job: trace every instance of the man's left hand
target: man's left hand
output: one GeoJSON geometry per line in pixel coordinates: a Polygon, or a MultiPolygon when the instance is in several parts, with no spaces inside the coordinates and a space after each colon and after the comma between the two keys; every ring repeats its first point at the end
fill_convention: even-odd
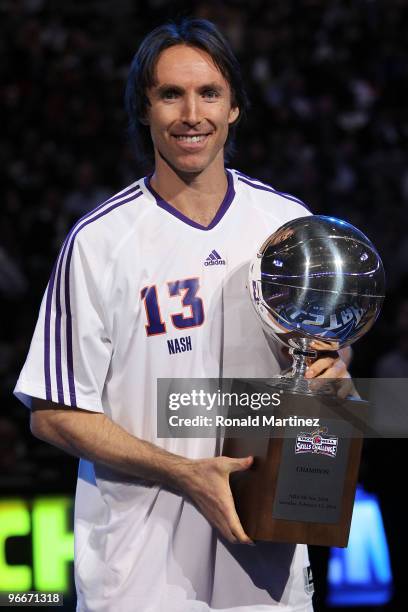
{"type": "MultiPolygon", "coordinates": [[[[350,374],[347,368],[351,358],[351,353],[350,349],[344,349],[340,351],[325,351],[306,369],[305,378],[309,379],[343,379],[342,382],[338,381],[340,384],[336,385],[338,396],[343,399],[350,395],[357,395],[353,385],[350,374]]],[[[321,386],[323,382],[319,384],[317,380],[314,387],[316,389],[321,386]]],[[[322,346],[313,346],[313,343],[310,348],[316,348],[321,350],[322,346]]]]}

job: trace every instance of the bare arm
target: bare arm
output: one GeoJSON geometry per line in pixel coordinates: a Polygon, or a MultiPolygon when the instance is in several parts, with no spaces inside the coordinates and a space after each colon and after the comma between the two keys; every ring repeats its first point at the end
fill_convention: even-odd
{"type": "Polygon", "coordinates": [[[36,399],[31,417],[31,431],[37,437],[75,456],[106,465],[113,469],[129,475],[151,480],[170,485],[179,489],[191,468],[192,461],[183,457],[170,453],[150,443],[134,437],[121,427],[113,422],[103,414],[76,409],[72,409],[36,399]]]}
{"type": "Polygon", "coordinates": [[[169,452],[130,434],[103,414],[74,409],[37,399],[34,402],[31,417],[31,431],[37,437],[73,455],[101,464],[128,475],[150,480],[173,487],[190,497],[210,523],[215,527],[231,542],[251,543],[242,527],[236,512],[229,484],[229,474],[234,471],[249,468],[252,458],[235,459],[226,457],[217,457],[208,459],[192,460],[169,452]]]}

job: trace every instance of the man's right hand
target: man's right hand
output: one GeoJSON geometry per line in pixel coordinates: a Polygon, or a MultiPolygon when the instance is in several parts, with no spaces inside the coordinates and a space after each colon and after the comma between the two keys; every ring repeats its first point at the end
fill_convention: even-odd
{"type": "Polygon", "coordinates": [[[254,544],[245,532],[242,526],[235,508],[234,500],[230,489],[229,478],[230,473],[247,469],[252,465],[253,457],[237,458],[221,457],[193,460],[185,472],[185,478],[183,484],[183,490],[192,500],[204,516],[221,534],[228,542],[235,543],[254,544]]]}
{"type": "Polygon", "coordinates": [[[248,469],[253,461],[253,457],[239,458],[219,457],[194,460],[174,454],[130,434],[103,414],[68,407],[43,400],[34,400],[33,410],[31,416],[31,428],[34,435],[76,456],[104,465],[123,473],[174,487],[189,496],[208,521],[231,543],[253,543],[244,531],[237,514],[229,483],[229,476],[231,472],[248,469]]]}

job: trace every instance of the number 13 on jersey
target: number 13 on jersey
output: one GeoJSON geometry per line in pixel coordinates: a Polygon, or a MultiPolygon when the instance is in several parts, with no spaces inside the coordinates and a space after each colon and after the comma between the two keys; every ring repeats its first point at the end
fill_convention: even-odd
{"type": "MultiPolygon", "coordinates": [[[[197,294],[199,289],[199,278],[190,278],[186,279],[167,282],[169,298],[179,298],[183,310],[170,315],[171,321],[174,327],[178,329],[185,329],[200,326],[205,321],[204,308],[202,300],[197,294]]],[[[156,285],[145,286],[141,291],[141,298],[144,302],[147,320],[145,327],[147,336],[163,334],[167,332],[166,323],[163,319],[161,313],[156,285]]]]}

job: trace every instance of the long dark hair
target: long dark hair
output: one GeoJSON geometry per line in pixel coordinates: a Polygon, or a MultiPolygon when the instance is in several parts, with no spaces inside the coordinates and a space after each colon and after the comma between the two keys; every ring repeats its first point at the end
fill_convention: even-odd
{"type": "Polygon", "coordinates": [[[160,54],[163,50],[176,45],[183,44],[198,48],[208,53],[223,76],[229,84],[231,92],[231,103],[233,107],[238,107],[240,112],[238,118],[230,128],[224,151],[226,162],[234,151],[234,143],[235,127],[245,114],[248,107],[248,99],[243,84],[239,64],[226,40],[213,23],[203,19],[184,18],[180,21],[167,23],[156,28],[144,38],[132,62],[126,85],[125,100],[125,105],[129,120],[128,133],[138,162],[145,165],[152,163],[154,159],[153,148],[149,127],[140,121],[145,117],[149,101],[145,91],[154,84],[154,70],[160,54]]]}

